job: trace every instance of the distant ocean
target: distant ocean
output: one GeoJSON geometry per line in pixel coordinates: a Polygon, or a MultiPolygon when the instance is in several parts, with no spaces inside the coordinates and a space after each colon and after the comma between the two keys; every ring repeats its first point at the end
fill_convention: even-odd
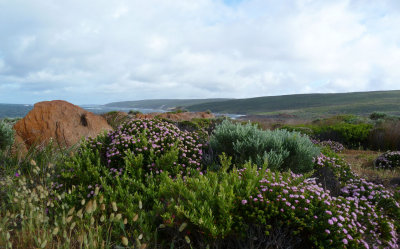
{"type": "MultiPolygon", "coordinates": [[[[0,104],[0,118],[7,118],[24,117],[33,107],[33,105],[13,104],[0,104]]],[[[130,110],[139,111],[143,113],[162,112],[166,112],[166,110],[158,109],[153,109],[133,108],[115,107],[111,107],[100,105],[81,105],[82,108],[88,111],[92,112],[96,114],[100,114],[112,111],[118,111],[129,112],[130,110]]],[[[244,115],[230,114],[215,114],[216,116],[220,116],[224,115],[234,119],[238,118],[244,115]]]]}

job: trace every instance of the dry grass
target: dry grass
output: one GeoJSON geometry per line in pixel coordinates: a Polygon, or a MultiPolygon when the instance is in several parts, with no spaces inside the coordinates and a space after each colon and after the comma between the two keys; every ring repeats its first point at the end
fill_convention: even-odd
{"type": "Polygon", "coordinates": [[[374,161],[382,152],[377,151],[363,150],[346,150],[339,154],[346,160],[344,161],[348,162],[351,166],[352,170],[361,177],[373,182],[385,184],[383,185],[388,186],[391,179],[395,177],[400,177],[400,169],[390,170],[378,169],[374,168],[374,161]]]}

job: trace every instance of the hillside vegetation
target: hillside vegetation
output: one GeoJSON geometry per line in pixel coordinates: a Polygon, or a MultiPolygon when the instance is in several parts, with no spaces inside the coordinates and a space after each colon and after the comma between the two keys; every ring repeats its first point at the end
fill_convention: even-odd
{"type": "Polygon", "coordinates": [[[261,97],[244,99],[239,99],[205,103],[188,106],[186,108],[191,111],[210,110],[217,113],[255,114],[271,115],[279,113],[284,113],[302,116],[316,117],[317,116],[324,116],[328,114],[353,114],[362,115],[369,114],[375,111],[380,111],[395,115],[400,115],[400,91],[378,91],[376,92],[335,93],[333,94],[303,94],[276,96],[261,97]]]}

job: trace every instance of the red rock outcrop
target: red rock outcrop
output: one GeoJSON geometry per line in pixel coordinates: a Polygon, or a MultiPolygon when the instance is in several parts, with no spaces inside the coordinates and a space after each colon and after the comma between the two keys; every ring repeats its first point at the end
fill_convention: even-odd
{"type": "Polygon", "coordinates": [[[174,121],[190,121],[195,118],[207,118],[205,119],[215,118],[215,117],[212,113],[204,112],[184,112],[180,113],[154,113],[142,114],[138,114],[134,117],[141,119],[152,119],[156,117],[159,118],[163,118],[168,119],[174,121]]]}
{"type": "MultiPolygon", "coordinates": [[[[103,131],[112,129],[103,117],[96,115],[68,102],[60,100],[56,100],[54,101],[47,101],[36,103],[31,111],[22,119],[15,124],[13,128],[16,132],[16,141],[24,144],[27,149],[34,144],[40,145],[45,145],[49,143],[50,139],[61,146],[69,147],[79,142],[84,137],[94,137],[103,131]]],[[[16,145],[16,147],[21,146],[21,145],[16,145]]]]}

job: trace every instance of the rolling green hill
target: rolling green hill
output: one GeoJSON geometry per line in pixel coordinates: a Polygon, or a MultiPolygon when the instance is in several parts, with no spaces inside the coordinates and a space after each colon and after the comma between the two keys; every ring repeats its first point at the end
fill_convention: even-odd
{"type": "Polygon", "coordinates": [[[366,115],[376,111],[384,112],[389,114],[400,115],[400,90],[394,91],[357,92],[349,93],[319,94],[303,94],[276,96],[262,97],[243,99],[236,99],[217,102],[211,102],[187,106],[186,108],[191,111],[197,111],[210,110],[217,113],[256,114],[265,115],[271,115],[279,113],[284,113],[302,116],[321,116],[333,114],[351,113],[352,114],[366,115]]]}
{"type": "Polygon", "coordinates": [[[136,108],[147,109],[156,109],[167,110],[171,108],[178,107],[183,107],[211,102],[216,103],[223,101],[230,100],[221,98],[219,99],[157,99],[147,100],[129,101],[115,102],[107,104],[104,106],[111,107],[136,108]]]}

